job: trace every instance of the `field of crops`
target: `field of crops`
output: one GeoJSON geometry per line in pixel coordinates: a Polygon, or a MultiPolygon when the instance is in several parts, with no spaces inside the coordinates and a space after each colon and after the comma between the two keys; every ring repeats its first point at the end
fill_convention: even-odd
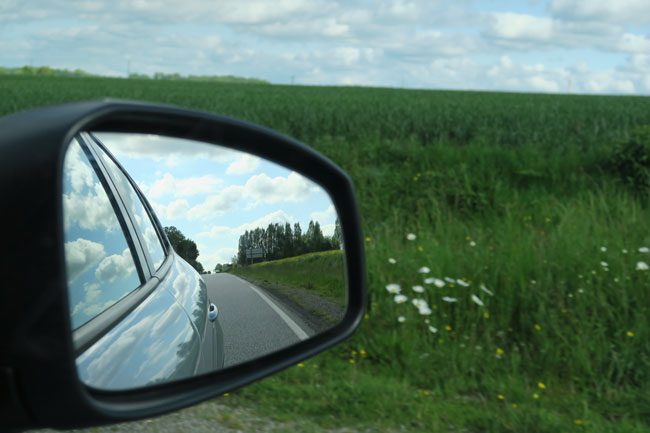
{"type": "Polygon", "coordinates": [[[343,345],[280,374],[221,399],[279,419],[305,419],[314,427],[364,426],[375,430],[556,432],[560,431],[643,432],[650,430],[650,248],[650,98],[511,94],[378,89],[235,85],[86,78],[0,77],[0,114],[60,102],[110,97],[162,102],[229,115],[262,124],[298,138],[330,157],[352,175],[360,201],[366,241],[371,308],[358,333],[343,345]]]}

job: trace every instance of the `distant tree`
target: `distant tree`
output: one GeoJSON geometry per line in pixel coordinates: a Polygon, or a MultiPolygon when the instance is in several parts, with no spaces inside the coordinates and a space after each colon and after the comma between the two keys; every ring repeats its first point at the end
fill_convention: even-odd
{"type": "Polygon", "coordinates": [[[342,247],[342,232],[339,219],[337,218],[335,222],[335,227],[333,235],[331,239],[332,247],[334,249],[341,249],[342,247]]]}
{"type": "Polygon", "coordinates": [[[200,273],[204,273],[204,269],[201,263],[197,261],[199,254],[199,252],[195,242],[190,239],[186,238],[180,230],[173,226],[165,227],[163,228],[175,252],[179,255],[200,273]]]}
{"type": "Polygon", "coordinates": [[[301,255],[304,251],[304,241],[302,235],[302,231],[299,223],[295,223],[293,230],[293,251],[294,255],[301,255]]]}

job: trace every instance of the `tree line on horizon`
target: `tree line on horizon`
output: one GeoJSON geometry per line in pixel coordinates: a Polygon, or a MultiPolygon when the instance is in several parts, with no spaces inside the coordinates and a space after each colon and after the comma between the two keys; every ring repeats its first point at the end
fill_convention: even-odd
{"type": "Polygon", "coordinates": [[[292,224],[288,223],[282,224],[276,223],[268,225],[266,229],[258,227],[253,230],[247,230],[239,237],[238,252],[233,259],[233,263],[244,265],[254,262],[268,261],[291,257],[313,252],[340,249],[342,244],[342,234],[339,219],[335,223],[335,229],[332,236],[325,236],[318,221],[310,221],[306,232],[303,233],[299,223],[292,224]],[[247,250],[261,248],[264,257],[253,259],[247,258],[247,250]]]}
{"type": "MultiPolygon", "coordinates": [[[[169,73],[157,72],[150,75],[141,73],[129,73],[127,79],[134,79],[165,80],[181,80],[201,82],[235,83],[250,84],[270,84],[270,82],[261,79],[235,76],[231,75],[182,75],[178,73],[169,73]]],[[[94,74],[77,68],[73,70],[54,68],[47,66],[29,66],[25,65],[20,67],[0,67],[0,75],[20,75],[50,77],[103,77],[102,75],[94,74]]]]}

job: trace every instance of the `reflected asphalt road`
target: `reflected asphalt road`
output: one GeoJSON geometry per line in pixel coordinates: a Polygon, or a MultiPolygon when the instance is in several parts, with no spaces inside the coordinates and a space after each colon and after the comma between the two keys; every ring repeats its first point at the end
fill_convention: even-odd
{"type": "Polygon", "coordinates": [[[216,305],[219,312],[218,319],[223,332],[224,356],[224,368],[277,350],[284,347],[294,344],[311,336],[313,332],[307,324],[278,300],[263,290],[240,278],[226,273],[203,275],[207,288],[210,301],[216,305]]]}

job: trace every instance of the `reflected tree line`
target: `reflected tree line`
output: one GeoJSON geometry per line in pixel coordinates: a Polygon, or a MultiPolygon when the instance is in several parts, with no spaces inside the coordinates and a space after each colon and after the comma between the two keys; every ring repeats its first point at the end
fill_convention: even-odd
{"type": "Polygon", "coordinates": [[[269,224],[267,228],[257,228],[253,230],[248,230],[240,236],[237,256],[233,257],[233,263],[242,265],[291,257],[313,252],[340,249],[342,245],[342,237],[340,223],[337,218],[333,236],[324,236],[319,221],[310,221],[307,229],[304,233],[299,223],[292,224],[288,223],[282,224],[277,223],[269,224]],[[261,251],[261,257],[250,258],[252,249],[257,253],[261,251]]]}

